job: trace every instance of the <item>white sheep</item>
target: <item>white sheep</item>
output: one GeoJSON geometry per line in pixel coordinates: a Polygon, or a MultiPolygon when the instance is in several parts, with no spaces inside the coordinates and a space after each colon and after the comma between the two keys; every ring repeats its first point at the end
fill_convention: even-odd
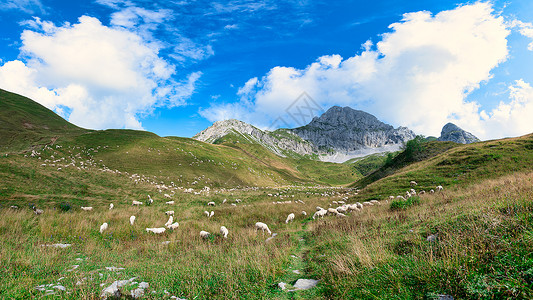
{"type": "Polygon", "coordinates": [[[316,217],[320,217],[322,218],[327,214],[327,210],[323,210],[325,209],[317,211],[316,211],[312,217],[314,219],[318,218],[316,217]]]}
{"type": "Polygon", "coordinates": [[[431,194],[434,194],[435,191],[432,189],[428,192],[431,194]]]}
{"type": "Polygon", "coordinates": [[[84,211],[92,211],[93,209],[93,207],[82,207],[80,208],[84,211]]]}
{"type": "Polygon", "coordinates": [[[371,206],[375,205],[373,203],[366,201],[367,202],[363,202],[363,205],[371,206]]]}
{"type": "Polygon", "coordinates": [[[174,223],[168,226],[168,228],[174,230],[178,228],[179,227],[179,223],[178,222],[174,222],[174,223]]]}
{"type": "Polygon", "coordinates": [[[207,205],[210,206],[215,206],[215,202],[211,201],[212,202],[208,202],[207,205]]]}
{"type": "Polygon", "coordinates": [[[301,214],[305,216],[307,216],[307,215],[306,211],[302,211],[301,214]]]}
{"type": "Polygon", "coordinates": [[[208,218],[210,214],[208,211],[204,211],[204,213],[208,218]]]}
{"type": "Polygon", "coordinates": [[[109,206],[109,210],[112,210],[114,208],[114,204],[112,202],[109,206]]]}
{"type": "Polygon", "coordinates": [[[325,210],[319,206],[317,206],[316,209],[318,211],[325,210]]]}
{"type": "Polygon", "coordinates": [[[419,193],[419,195],[422,195],[426,193],[425,190],[421,190],[419,193]]]}
{"type": "Polygon", "coordinates": [[[415,181],[410,181],[410,186],[415,187],[413,186],[417,186],[417,182],[415,181]]]}
{"type": "Polygon", "coordinates": [[[141,205],[143,204],[143,203],[139,201],[133,200],[132,205],[138,205],[136,206],[141,205]]]}
{"type": "Polygon", "coordinates": [[[200,231],[200,236],[205,239],[207,239],[209,237],[210,233],[206,231],[200,231]]]}
{"type": "Polygon", "coordinates": [[[100,233],[102,233],[106,230],[108,229],[108,223],[104,222],[100,227],[100,233]]]}
{"type": "Polygon", "coordinates": [[[271,235],[272,233],[266,224],[261,222],[257,222],[255,225],[256,231],[260,229],[264,232],[266,231],[271,235]]]}
{"type": "Polygon", "coordinates": [[[208,217],[210,218],[214,215],[214,211],[211,211],[208,217]]]}
{"type": "Polygon", "coordinates": [[[223,204],[227,202],[227,199],[224,199],[222,202],[223,204]]]}
{"type": "Polygon", "coordinates": [[[174,211],[172,210],[170,211],[166,211],[165,214],[168,215],[174,215],[174,211]]]}
{"type": "Polygon", "coordinates": [[[347,212],[347,208],[344,206],[340,206],[336,208],[337,212],[340,213],[345,213],[347,212]]]}
{"type": "Polygon", "coordinates": [[[440,185],[436,187],[436,191],[440,192],[441,191],[443,190],[443,187],[440,185]]]}
{"type": "Polygon", "coordinates": [[[221,226],[220,229],[220,233],[224,236],[222,237],[227,238],[228,233],[229,233],[228,229],[224,226],[221,226]]]}
{"type": "Polygon", "coordinates": [[[165,227],[169,228],[168,227],[173,223],[173,216],[170,216],[167,222],[165,223],[165,227]]]}
{"type": "Polygon", "coordinates": [[[133,227],[136,217],[137,216],[132,216],[134,215],[130,216],[130,223],[133,227]]]}
{"type": "Polygon", "coordinates": [[[292,213],[288,215],[286,221],[285,220],[286,224],[288,224],[288,223],[293,221],[295,217],[294,213],[292,213]]]}
{"type": "Polygon", "coordinates": [[[175,204],[175,201],[169,201],[167,202],[165,203],[171,205],[175,204]]]}
{"type": "Polygon", "coordinates": [[[377,200],[370,200],[371,203],[381,205],[379,201],[377,200]]]}
{"type": "Polygon", "coordinates": [[[162,227],[160,228],[146,228],[147,233],[148,232],[152,232],[156,234],[161,234],[165,232],[166,230],[166,229],[162,227]]]}

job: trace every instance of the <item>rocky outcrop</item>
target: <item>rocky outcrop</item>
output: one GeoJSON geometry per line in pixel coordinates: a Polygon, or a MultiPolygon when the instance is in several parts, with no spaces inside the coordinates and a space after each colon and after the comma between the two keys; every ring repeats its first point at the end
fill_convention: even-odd
{"type": "Polygon", "coordinates": [[[286,156],[286,154],[292,152],[301,155],[309,155],[317,152],[309,142],[303,140],[293,133],[287,130],[282,129],[274,132],[263,131],[247,123],[233,119],[230,120],[218,121],[208,128],[199,133],[193,137],[194,139],[210,143],[214,143],[219,139],[230,133],[235,133],[252,142],[260,144],[280,156],[286,156]]]}
{"type": "Polygon", "coordinates": [[[379,121],[376,117],[370,114],[359,110],[355,110],[348,107],[342,107],[334,106],[322,115],[313,119],[308,125],[298,128],[292,129],[292,131],[303,139],[309,141],[323,151],[332,150],[336,152],[347,153],[369,149],[373,149],[390,146],[398,146],[415,137],[415,133],[405,127],[400,127],[396,129],[392,126],[379,121]]]}
{"type": "Polygon", "coordinates": [[[477,137],[470,133],[464,130],[452,123],[447,123],[443,128],[441,132],[441,136],[437,139],[440,141],[450,141],[463,144],[467,144],[481,141],[477,137]]]}

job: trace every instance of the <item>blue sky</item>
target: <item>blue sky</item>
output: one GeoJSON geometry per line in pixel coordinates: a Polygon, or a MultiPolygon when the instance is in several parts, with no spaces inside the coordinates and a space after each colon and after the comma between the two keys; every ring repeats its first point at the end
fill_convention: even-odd
{"type": "Polygon", "coordinates": [[[292,119],[287,109],[305,91],[322,110],[338,104],[364,110],[395,126],[406,126],[424,135],[438,135],[445,122],[451,121],[485,139],[533,133],[533,71],[533,43],[533,3],[527,0],[480,2],[443,1],[240,1],[130,1],[108,0],[84,1],[0,0],[0,88],[23,94],[52,109],[75,124],[88,128],[141,128],[163,136],[172,135],[190,137],[220,119],[237,118],[265,129],[274,129],[280,117],[288,127],[303,125],[292,119]]]}

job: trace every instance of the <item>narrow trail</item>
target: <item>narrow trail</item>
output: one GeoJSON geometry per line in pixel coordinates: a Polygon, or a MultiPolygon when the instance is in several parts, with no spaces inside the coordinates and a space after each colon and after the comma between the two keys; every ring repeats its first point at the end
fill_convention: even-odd
{"type": "Polygon", "coordinates": [[[305,236],[308,231],[307,226],[304,222],[299,230],[293,233],[298,243],[294,249],[290,254],[290,263],[284,276],[280,280],[278,287],[279,289],[283,290],[283,297],[279,299],[309,299],[318,297],[316,290],[316,288],[304,289],[299,289],[292,286],[300,279],[312,279],[308,273],[307,275],[308,265],[308,254],[310,248],[305,237],[305,236]]]}

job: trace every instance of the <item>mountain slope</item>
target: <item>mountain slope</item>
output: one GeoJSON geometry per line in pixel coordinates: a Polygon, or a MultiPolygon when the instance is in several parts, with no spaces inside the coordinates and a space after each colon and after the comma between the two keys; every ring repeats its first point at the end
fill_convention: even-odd
{"type": "Polygon", "coordinates": [[[391,164],[383,167],[379,170],[356,182],[352,186],[362,188],[361,194],[368,198],[402,194],[409,188],[409,182],[414,179],[418,184],[417,189],[422,189],[428,191],[438,185],[447,186],[471,184],[483,179],[495,178],[516,172],[533,171],[533,133],[520,137],[489,141],[463,145],[449,142],[429,142],[424,144],[421,150],[422,156],[428,156],[420,161],[414,160],[407,162],[402,154],[398,155],[391,164]],[[424,154],[424,151],[434,152],[435,155],[424,154]]]}
{"type": "MultiPolygon", "coordinates": [[[[222,139],[216,144],[210,144],[187,138],[167,137],[160,137],[150,132],[118,129],[114,130],[87,130],[74,126],[50,111],[29,99],[15,94],[3,92],[1,121],[3,125],[1,154],[9,154],[0,167],[0,178],[10,178],[0,184],[0,193],[9,186],[18,186],[20,182],[28,183],[25,174],[21,177],[13,176],[11,159],[16,159],[17,154],[26,155],[34,161],[29,169],[37,175],[43,175],[35,186],[40,186],[41,192],[49,190],[51,194],[57,193],[57,188],[49,176],[53,177],[72,169],[69,173],[72,178],[84,178],[89,167],[91,173],[112,170],[120,174],[136,174],[140,176],[156,178],[169,184],[171,181],[183,187],[203,188],[205,186],[270,186],[312,184],[346,184],[360,177],[360,174],[353,173],[348,166],[334,164],[330,165],[319,161],[303,160],[275,155],[262,145],[255,144],[244,147],[244,135],[235,135],[236,146],[232,141],[227,143],[222,139]],[[34,168],[40,163],[44,168],[34,168]]],[[[5,193],[11,196],[17,193],[17,189],[5,193]]]]}
{"type": "Polygon", "coordinates": [[[49,143],[59,135],[79,134],[87,131],[68,122],[47,108],[28,98],[0,89],[0,150],[7,147],[22,149],[36,143],[44,144],[49,143]]]}

